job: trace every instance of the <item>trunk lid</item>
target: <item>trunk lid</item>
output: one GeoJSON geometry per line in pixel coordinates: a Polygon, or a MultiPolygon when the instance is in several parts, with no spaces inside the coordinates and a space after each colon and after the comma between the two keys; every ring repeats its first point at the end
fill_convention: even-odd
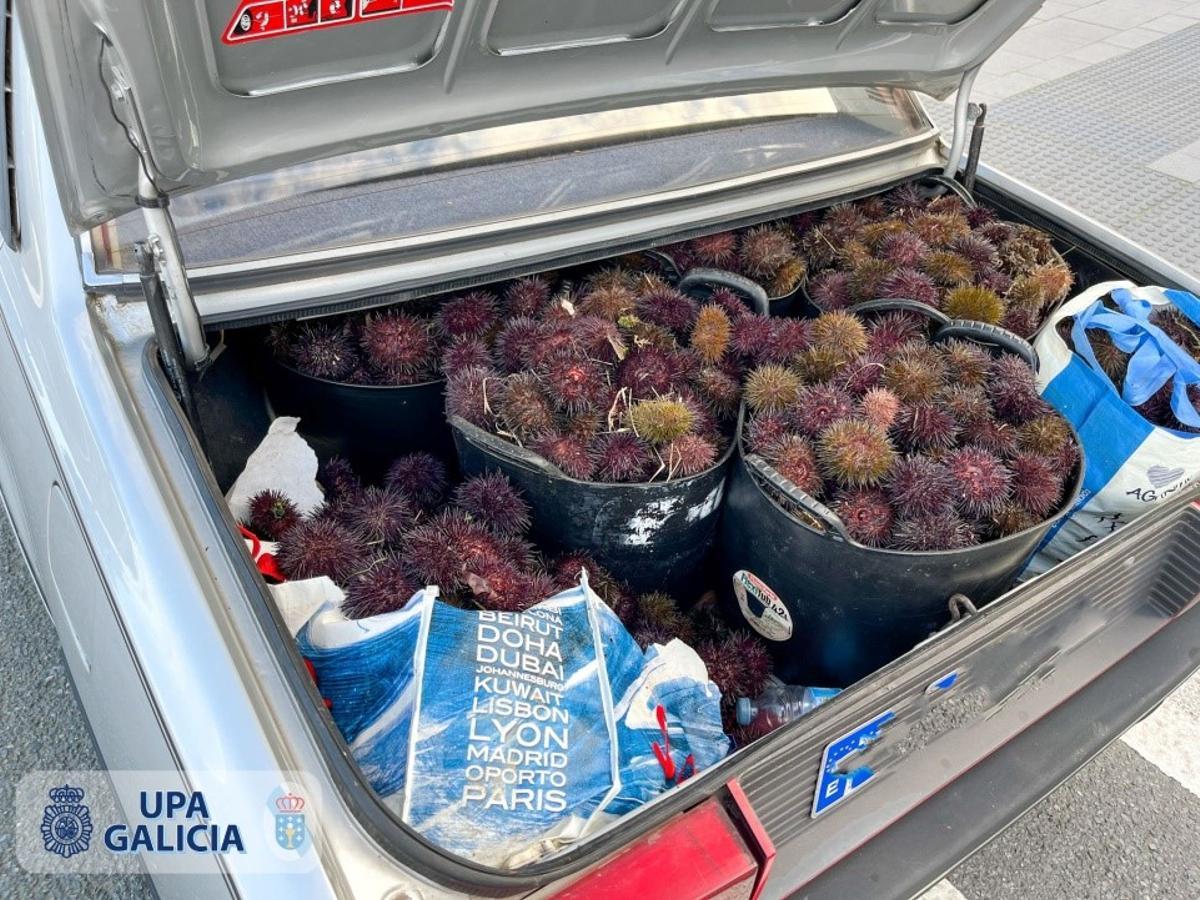
{"type": "Polygon", "coordinates": [[[73,229],[82,230],[137,207],[139,154],[133,143],[145,143],[146,176],[165,195],[347,152],[485,127],[676,100],[823,85],[892,85],[945,97],[963,73],[978,66],[1042,4],[1039,0],[614,0],[555,4],[537,0],[54,0],[20,5],[18,18],[29,48],[62,200],[73,229]]]}

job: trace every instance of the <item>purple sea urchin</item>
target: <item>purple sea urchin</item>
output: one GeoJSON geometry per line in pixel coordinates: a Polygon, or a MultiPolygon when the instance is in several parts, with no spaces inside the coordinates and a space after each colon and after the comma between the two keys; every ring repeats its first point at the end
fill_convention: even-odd
{"type": "MultiPolygon", "coordinates": [[[[657,634],[667,636],[667,640],[677,638],[687,643],[694,643],[696,636],[695,626],[691,618],[683,613],[675,599],[671,595],[661,592],[653,592],[636,597],[636,617],[641,629],[655,629],[657,634]]],[[[654,641],[659,644],[668,641],[654,641]]]]}
{"type": "Polygon", "coordinates": [[[945,463],[956,486],[958,507],[967,515],[975,517],[986,517],[999,508],[1011,495],[1013,473],[998,457],[980,447],[963,447],[948,454],[945,463]]]}
{"type": "Polygon", "coordinates": [[[415,452],[397,458],[388,469],[385,480],[386,486],[397,490],[409,497],[420,509],[427,511],[437,506],[444,498],[447,488],[447,474],[445,465],[429,453],[415,452]]]}
{"type": "Polygon", "coordinates": [[[864,420],[844,419],[833,424],[821,434],[817,442],[817,454],[823,471],[831,478],[844,487],[876,486],[888,475],[896,458],[896,452],[886,433],[864,420]]]}
{"type": "Polygon", "coordinates": [[[1018,453],[1008,461],[1013,474],[1013,499],[1032,514],[1042,519],[1058,507],[1061,499],[1064,477],[1053,459],[1029,453],[1018,453]]]}
{"type": "Polygon", "coordinates": [[[749,315],[733,321],[730,342],[731,349],[740,356],[753,362],[766,361],[774,332],[773,320],[761,315],[749,315]]]}
{"type": "Polygon", "coordinates": [[[908,231],[903,231],[891,234],[884,238],[880,246],[880,253],[881,257],[896,266],[910,268],[919,266],[929,251],[929,246],[915,233],[908,231]]]}
{"type": "Polygon", "coordinates": [[[362,489],[362,483],[349,461],[340,456],[332,456],[320,466],[318,473],[318,480],[325,494],[327,500],[353,495],[362,489]]]}
{"type": "Polygon", "coordinates": [[[794,360],[809,347],[813,339],[811,323],[807,320],[788,318],[769,319],[771,330],[768,342],[762,349],[761,359],[766,362],[785,365],[794,360]]]}
{"type": "Polygon", "coordinates": [[[528,371],[507,377],[499,389],[493,403],[497,418],[503,428],[521,440],[533,440],[553,430],[556,423],[553,407],[538,378],[528,371]]]}
{"type": "Polygon", "coordinates": [[[501,379],[493,370],[483,367],[472,366],[451,373],[446,385],[446,410],[448,414],[459,417],[480,428],[490,428],[492,419],[489,404],[490,390],[501,383],[501,379]]]}
{"type": "Polygon", "coordinates": [[[401,610],[422,586],[399,554],[388,554],[373,561],[347,585],[345,599],[340,607],[342,612],[348,619],[362,619],[401,610]]]}
{"type": "Polygon", "coordinates": [[[902,446],[910,450],[923,451],[945,450],[955,446],[960,427],[951,414],[943,407],[935,403],[917,403],[903,406],[892,428],[902,446]]]}
{"type": "Polygon", "coordinates": [[[442,333],[452,338],[480,338],[487,334],[498,321],[498,306],[496,298],[488,291],[475,291],[453,298],[443,303],[437,314],[437,324],[442,333]]]}
{"type": "Polygon", "coordinates": [[[1016,431],[1016,444],[1023,450],[1050,458],[1061,458],[1065,448],[1073,444],[1074,440],[1070,426],[1062,417],[1053,412],[1037,417],[1021,425],[1016,431]]]}
{"type": "Polygon", "coordinates": [[[297,369],[310,376],[330,380],[339,380],[345,378],[357,367],[359,360],[345,328],[340,325],[324,323],[306,323],[300,327],[296,334],[292,355],[297,369]]]}
{"type": "Polygon", "coordinates": [[[851,395],[857,397],[863,395],[869,390],[879,385],[882,378],[884,367],[883,357],[867,352],[848,362],[836,376],[834,380],[837,385],[851,395]]]}
{"type": "Polygon", "coordinates": [[[601,436],[597,442],[596,453],[598,462],[596,476],[599,481],[621,483],[645,481],[653,474],[658,465],[647,443],[630,431],[618,431],[601,436]]]}
{"type": "Polygon", "coordinates": [[[498,359],[505,372],[517,373],[530,362],[533,350],[538,344],[545,331],[544,326],[539,322],[527,317],[515,317],[508,321],[496,337],[495,348],[498,359]]]}
{"type": "Polygon", "coordinates": [[[885,367],[882,382],[903,401],[911,403],[930,402],[943,385],[944,369],[939,359],[935,356],[922,352],[911,343],[898,349],[885,367]]]}
{"type": "Polygon", "coordinates": [[[963,427],[962,438],[964,443],[978,446],[1001,457],[1007,457],[1017,450],[1018,436],[1016,427],[1006,422],[996,420],[989,416],[977,421],[968,423],[963,427]]]}
{"type": "Polygon", "coordinates": [[[895,526],[892,545],[894,549],[913,552],[920,551],[940,551],[960,549],[978,544],[979,539],[972,527],[951,510],[900,520],[895,526]]]}
{"type": "Polygon", "coordinates": [[[593,477],[596,467],[596,460],[587,444],[579,439],[570,435],[552,432],[539,437],[533,444],[533,450],[559,469],[569,477],[579,480],[588,480],[593,477]]]}
{"type": "Polygon", "coordinates": [[[763,413],[755,416],[748,424],[745,431],[745,444],[748,452],[767,456],[772,445],[785,435],[791,433],[788,424],[782,413],[763,413]]]}
{"type": "Polygon", "coordinates": [[[606,320],[615,322],[623,316],[633,313],[636,303],[636,293],[625,285],[615,284],[590,288],[581,298],[577,308],[583,314],[597,316],[606,320]]]}
{"type": "Polygon", "coordinates": [[[1010,501],[1004,504],[990,517],[989,522],[997,537],[1003,537],[1020,532],[1039,524],[1039,519],[1018,503],[1010,501]]]}
{"type": "Polygon", "coordinates": [[[693,239],[689,245],[689,251],[692,258],[700,265],[721,268],[727,268],[736,261],[738,253],[738,239],[735,232],[726,231],[693,239]]]}
{"type": "Polygon", "coordinates": [[[375,487],[368,487],[351,498],[341,510],[342,521],[360,532],[367,543],[393,546],[399,543],[404,533],[413,523],[416,511],[406,495],[395,489],[375,487]]]}
{"type": "Polygon", "coordinates": [[[792,428],[805,435],[814,438],[835,422],[844,419],[853,417],[856,412],[854,398],[841,389],[831,385],[811,385],[800,388],[794,403],[785,410],[785,417],[792,428]]]}
{"type": "Polygon", "coordinates": [[[856,303],[866,302],[880,298],[885,284],[896,271],[896,266],[888,261],[870,257],[857,262],[850,270],[849,288],[852,299],[856,303]]]}
{"type": "Polygon", "coordinates": [[[393,310],[365,315],[361,326],[360,343],[369,365],[383,378],[398,384],[412,383],[422,378],[431,377],[436,359],[436,346],[428,321],[393,310]]]}
{"type": "Polygon", "coordinates": [[[363,565],[366,552],[362,536],[354,530],[331,518],[305,519],[288,529],[280,538],[276,559],[281,569],[288,578],[294,580],[326,576],[341,584],[347,583],[351,576],[363,565]]]}
{"type": "Polygon", "coordinates": [[[535,318],[550,299],[553,289],[550,280],[542,276],[533,276],[517,280],[509,284],[504,293],[504,308],[506,317],[510,319],[521,317],[535,318]]]}
{"type": "Polygon", "coordinates": [[[954,238],[949,245],[949,249],[968,260],[974,268],[977,274],[997,266],[999,261],[997,247],[981,235],[970,233],[954,238]]]}
{"type": "Polygon", "coordinates": [[[941,342],[936,346],[946,367],[946,378],[952,384],[958,386],[981,386],[986,383],[992,362],[991,354],[978,344],[955,338],[941,342]]]}
{"type": "Polygon", "coordinates": [[[636,302],[636,313],[641,320],[662,327],[679,336],[685,335],[691,328],[698,312],[697,302],[675,289],[668,286],[657,286],[643,293],[636,302]]]}
{"type": "Polygon", "coordinates": [[[1018,424],[1045,413],[1049,407],[1039,395],[1034,372],[1026,362],[1015,355],[1004,354],[993,361],[989,374],[986,390],[997,415],[1006,420],[1018,424]]]}
{"type": "Polygon", "coordinates": [[[770,278],[782,266],[796,255],[796,248],[790,236],[781,229],[770,226],[759,226],[748,230],[741,236],[739,258],[743,270],[752,277],[761,278],[770,278]]]}
{"type": "Polygon", "coordinates": [[[741,380],[724,369],[711,366],[703,369],[695,376],[694,383],[699,394],[715,414],[725,419],[735,416],[741,400],[741,380]]]}
{"type": "Polygon", "coordinates": [[[833,502],[833,509],[842,521],[851,537],[863,544],[873,547],[884,546],[890,538],[894,520],[894,513],[886,495],[878,489],[865,488],[841,492],[833,502]]]}
{"type": "Polygon", "coordinates": [[[486,474],[474,476],[461,483],[455,491],[454,505],[498,534],[505,535],[517,535],[526,531],[530,523],[530,507],[506,476],[496,471],[486,474]]]}
{"type": "Polygon", "coordinates": [[[445,349],[442,356],[442,370],[448,377],[460,370],[473,367],[492,368],[494,364],[491,354],[487,346],[483,341],[476,338],[456,338],[445,349]]]}
{"type": "Polygon", "coordinates": [[[982,388],[963,383],[951,377],[952,386],[943,390],[938,396],[936,402],[958,422],[964,426],[984,420],[991,415],[991,407],[982,388]]]}
{"type": "Polygon", "coordinates": [[[563,354],[552,358],[543,365],[540,373],[547,395],[558,408],[569,414],[573,414],[593,409],[604,400],[608,385],[603,369],[600,365],[585,357],[563,354]]]}
{"type": "Polygon", "coordinates": [[[785,434],[765,447],[762,452],[764,457],[782,476],[813,497],[820,497],[823,491],[823,481],[813,446],[807,439],[795,434],[785,434]]]}
{"type": "Polygon", "coordinates": [[[695,434],[684,434],[669,443],[664,452],[664,456],[669,474],[673,477],[689,477],[708,470],[716,463],[718,455],[717,447],[708,438],[695,434]]]}
{"type": "Polygon", "coordinates": [[[911,299],[937,308],[941,295],[938,287],[932,278],[924,273],[911,268],[897,269],[885,279],[880,287],[878,296],[882,299],[911,299]]]}
{"type": "Polygon", "coordinates": [[[851,305],[853,301],[850,288],[850,273],[841,270],[831,269],[825,271],[812,280],[808,288],[808,292],[814,304],[822,311],[831,311],[843,309],[851,305]]]}
{"type": "Polygon", "coordinates": [[[911,519],[930,515],[954,509],[956,496],[956,486],[950,471],[944,464],[922,456],[910,456],[896,462],[887,482],[887,492],[900,518],[911,519]]]}
{"type": "Polygon", "coordinates": [[[286,531],[298,523],[301,517],[295,504],[283,493],[273,490],[264,490],[254,495],[249,502],[249,528],[263,540],[278,541],[286,531]]]}
{"type": "Polygon", "coordinates": [[[884,357],[888,356],[899,347],[915,339],[923,336],[925,327],[921,318],[911,313],[902,311],[892,311],[877,317],[870,325],[868,337],[868,352],[884,357]]]}

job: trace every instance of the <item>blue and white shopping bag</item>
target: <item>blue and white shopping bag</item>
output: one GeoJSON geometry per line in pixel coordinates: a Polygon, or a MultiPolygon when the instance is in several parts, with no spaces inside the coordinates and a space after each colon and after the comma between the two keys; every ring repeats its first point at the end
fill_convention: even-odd
{"type": "Polygon", "coordinates": [[[435,587],[420,592],[400,611],[362,620],[347,620],[333,604],[317,612],[296,637],[302,654],[312,662],[322,695],[331,702],[331,713],[372,786],[407,823],[444,848],[486,864],[515,867],[586,836],[699,770],[717,763],[730,749],[720,723],[720,695],[695,651],[678,641],[643,652],[615,615],[588,587],[585,576],[579,585],[518,614],[458,609],[438,601],[435,587]]]}
{"type": "Polygon", "coordinates": [[[1076,427],[1085,459],[1083,486],[1075,508],[1049,533],[1025,574],[1039,573],[1135,519],[1190,486],[1200,475],[1200,437],[1151,424],[1133,407],[1145,402],[1166,384],[1172,384],[1172,410],[1180,422],[1200,428],[1200,417],[1187,395],[1187,386],[1200,383],[1200,364],[1148,320],[1153,309],[1172,305],[1200,327],[1200,301],[1193,294],[1156,287],[1139,287],[1125,280],[1097,284],[1061,306],[1043,327],[1034,345],[1040,359],[1038,378],[1041,394],[1076,427]],[[1121,351],[1131,354],[1124,385],[1115,385],[1096,360],[1088,335],[1103,331],[1121,351]],[[1073,351],[1056,331],[1056,323],[1071,316],[1073,351]],[[1102,301],[1109,294],[1119,309],[1107,309],[1102,301]]]}

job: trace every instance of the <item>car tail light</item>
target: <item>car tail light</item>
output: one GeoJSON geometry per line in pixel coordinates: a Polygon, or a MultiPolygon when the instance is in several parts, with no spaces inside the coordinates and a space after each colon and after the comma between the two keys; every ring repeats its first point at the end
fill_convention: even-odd
{"type": "Polygon", "coordinates": [[[763,886],[775,854],[774,847],[748,803],[737,779],[728,782],[723,790],[617,854],[555,895],[556,900],[580,900],[603,897],[635,897],[639,900],[685,900],[710,898],[755,900],[763,886]]]}

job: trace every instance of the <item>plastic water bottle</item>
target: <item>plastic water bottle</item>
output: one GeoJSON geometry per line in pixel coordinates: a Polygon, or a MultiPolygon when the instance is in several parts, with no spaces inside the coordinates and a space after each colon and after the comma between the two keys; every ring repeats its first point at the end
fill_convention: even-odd
{"type": "Polygon", "coordinates": [[[767,730],[772,730],[804,715],[840,693],[840,689],[789,685],[776,682],[767,686],[758,698],[738,698],[736,706],[737,723],[742,726],[749,726],[752,722],[767,730]]]}

